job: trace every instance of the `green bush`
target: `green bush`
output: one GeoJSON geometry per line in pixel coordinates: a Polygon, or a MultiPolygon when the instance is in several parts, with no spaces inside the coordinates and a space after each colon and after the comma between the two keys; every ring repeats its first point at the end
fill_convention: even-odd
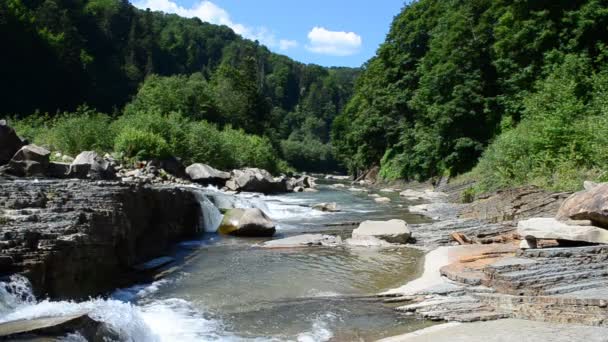
{"type": "Polygon", "coordinates": [[[247,134],[242,130],[237,130],[227,126],[221,133],[222,141],[224,149],[224,153],[232,159],[232,168],[238,168],[252,166],[263,168],[271,172],[277,172],[277,161],[276,152],[267,138],[254,135],[247,134]]]}
{"type": "Polygon", "coordinates": [[[117,152],[123,153],[125,157],[134,158],[141,160],[157,159],[162,159],[170,156],[171,152],[168,144],[164,138],[157,134],[147,131],[143,131],[133,128],[126,128],[120,133],[116,139],[114,147],[117,152]]]}
{"type": "Polygon", "coordinates": [[[186,143],[189,121],[180,114],[172,112],[166,115],[157,110],[152,110],[148,111],[136,111],[131,113],[125,114],[117,119],[112,125],[113,129],[119,134],[125,129],[135,129],[144,132],[152,133],[163,138],[167,144],[169,150],[172,155],[182,158],[187,157],[188,153],[188,147],[186,143]]]}
{"type": "Polygon", "coordinates": [[[113,133],[110,127],[110,117],[105,114],[97,113],[86,108],[81,108],[77,112],[60,116],[55,119],[52,127],[46,136],[46,142],[51,148],[74,156],[85,150],[94,150],[100,152],[106,152],[111,150],[113,139],[113,133]]]}
{"type": "Polygon", "coordinates": [[[215,126],[204,121],[199,122],[194,122],[189,125],[187,135],[186,142],[188,149],[188,153],[184,160],[189,164],[198,162],[208,164],[221,169],[230,169],[234,164],[231,154],[226,152],[222,139],[222,134],[215,126]]]}
{"type": "Polygon", "coordinates": [[[111,150],[113,145],[114,134],[110,126],[111,119],[108,115],[97,112],[86,107],[80,107],[75,113],[63,113],[51,119],[48,114],[36,114],[24,119],[11,122],[18,134],[28,139],[32,142],[39,145],[45,146],[53,150],[74,156],[85,150],[94,150],[100,152],[106,152],[111,150]]]}

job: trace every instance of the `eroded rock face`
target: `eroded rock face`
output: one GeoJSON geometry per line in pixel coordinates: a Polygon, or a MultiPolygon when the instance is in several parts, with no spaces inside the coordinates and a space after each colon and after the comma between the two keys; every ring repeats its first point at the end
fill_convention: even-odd
{"type": "Polygon", "coordinates": [[[493,223],[514,220],[524,219],[532,217],[549,217],[555,215],[563,202],[570,194],[568,193],[554,193],[543,190],[533,186],[519,188],[500,191],[480,197],[477,201],[466,206],[462,211],[460,217],[470,219],[486,220],[493,223]]]}
{"type": "Polygon", "coordinates": [[[589,186],[588,190],[581,191],[573,194],[565,200],[559,209],[556,216],[560,220],[565,220],[569,219],[578,220],[590,220],[595,225],[608,228],[608,184],[601,184],[594,186],[589,186]]]}
{"type": "Polygon", "coordinates": [[[225,234],[237,236],[258,237],[273,236],[276,230],[274,222],[261,210],[256,208],[248,208],[246,209],[231,209],[227,210],[221,223],[218,232],[225,234]]]}
{"type": "Polygon", "coordinates": [[[0,120],[0,165],[3,165],[9,162],[18,150],[22,148],[24,145],[23,141],[18,137],[14,129],[9,126],[5,120],[0,120]]]}
{"type": "Polygon", "coordinates": [[[112,165],[106,160],[93,151],[84,151],[79,154],[71,164],[69,173],[69,177],[83,179],[87,178],[97,180],[110,180],[116,178],[116,174],[112,165]]]}
{"type": "Polygon", "coordinates": [[[9,162],[7,172],[17,176],[27,177],[34,176],[44,176],[46,173],[49,166],[50,151],[38,146],[32,144],[24,146],[17,152],[9,162]]]}
{"type": "Polygon", "coordinates": [[[186,172],[192,181],[202,184],[207,185],[211,184],[214,185],[219,185],[223,186],[230,178],[230,173],[218,170],[206,164],[197,163],[191,165],[186,168],[186,172]]]}
{"type": "Polygon", "coordinates": [[[407,243],[411,236],[411,233],[405,221],[396,219],[386,221],[372,221],[370,220],[362,222],[357,229],[353,230],[352,237],[353,240],[361,239],[365,239],[371,236],[391,243],[398,243],[403,244],[407,243]]]}
{"type": "Polygon", "coordinates": [[[22,273],[30,280],[36,296],[56,298],[86,298],[131,283],[133,266],[162,255],[172,243],[195,236],[199,231],[199,203],[190,191],[176,188],[157,188],[102,181],[94,182],[78,180],[42,180],[38,182],[24,181],[0,181],[0,244],[3,259],[0,263],[0,274],[22,273]]]}
{"type": "Polygon", "coordinates": [[[533,218],[531,219],[519,221],[517,231],[520,236],[528,240],[532,237],[536,239],[552,239],[570,241],[577,241],[591,243],[597,243],[608,244],[608,230],[601,228],[592,226],[570,225],[559,221],[553,218],[533,218]]]}

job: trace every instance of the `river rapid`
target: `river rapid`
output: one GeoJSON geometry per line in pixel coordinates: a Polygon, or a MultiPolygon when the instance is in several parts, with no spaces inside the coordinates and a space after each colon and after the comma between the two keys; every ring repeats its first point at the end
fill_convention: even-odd
{"type": "MultiPolygon", "coordinates": [[[[369,341],[424,328],[431,323],[401,315],[372,295],[400,286],[420,275],[424,253],[412,248],[318,247],[291,249],[261,249],[258,244],[270,239],[226,237],[209,231],[196,240],[183,242],[176,246],[173,255],[178,261],[178,270],[162,280],[117,290],[106,297],[80,302],[37,300],[32,296],[25,278],[14,277],[11,283],[0,287],[0,322],[20,319],[87,312],[94,318],[108,323],[128,341],[369,341]]],[[[356,226],[344,223],[370,219],[383,220],[399,218],[411,223],[425,222],[426,218],[407,212],[408,202],[399,199],[398,193],[381,193],[394,200],[387,204],[378,204],[362,189],[337,188],[330,184],[319,184],[319,192],[292,193],[278,196],[267,196],[252,194],[228,195],[211,188],[201,189],[202,225],[213,232],[222,216],[212,202],[227,201],[239,207],[256,207],[265,211],[278,225],[276,239],[310,232],[332,234],[347,238],[356,226]],[[311,206],[321,202],[336,202],[341,210],[335,214],[312,210],[311,206]]],[[[64,341],[83,341],[82,336],[64,336],[64,341]]]]}

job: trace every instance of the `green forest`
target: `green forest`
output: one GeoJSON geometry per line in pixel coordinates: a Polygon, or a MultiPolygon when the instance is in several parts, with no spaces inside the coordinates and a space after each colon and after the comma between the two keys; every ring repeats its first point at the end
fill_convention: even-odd
{"type": "Polygon", "coordinates": [[[583,180],[608,180],[608,138],[603,131],[608,128],[608,1],[482,0],[421,0],[408,2],[393,20],[388,35],[375,56],[359,69],[324,67],[299,63],[235,34],[232,29],[178,16],[136,9],[125,0],[5,0],[0,5],[0,36],[8,47],[0,56],[2,105],[0,113],[10,117],[18,132],[36,143],[70,154],[87,149],[112,151],[128,158],[155,158],[174,155],[188,162],[205,162],[224,169],[255,165],[275,172],[294,170],[319,171],[346,171],[356,176],[377,165],[383,180],[427,180],[445,176],[476,180],[475,191],[481,192],[528,183],[555,190],[579,189],[583,180]]]}
{"type": "Polygon", "coordinates": [[[458,176],[478,180],[475,191],[484,191],[525,184],[534,184],[545,188],[571,190],[580,188],[584,179],[608,180],[607,138],[603,132],[608,126],[608,67],[606,63],[608,35],[608,2],[599,0],[572,1],[513,0],[420,0],[408,4],[394,20],[386,40],[379,48],[376,56],[365,64],[352,98],[334,122],[332,140],[338,157],[354,174],[374,166],[380,166],[383,179],[423,180],[443,176],[458,176]]]}
{"type": "Polygon", "coordinates": [[[136,9],[126,0],[7,0],[0,3],[0,37],[9,47],[0,54],[1,91],[3,98],[0,114],[10,116],[19,133],[34,142],[64,153],[74,154],[86,149],[121,152],[126,157],[153,158],[174,155],[187,162],[200,161],[227,169],[248,166],[264,167],[274,172],[296,169],[319,170],[337,170],[341,168],[334,159],[330,142],[331,124],[351,96],[358,68],[327,68],[299,63],[270,51],[259,43],[241,38],[229,28],[173,15],[136,9]]]}

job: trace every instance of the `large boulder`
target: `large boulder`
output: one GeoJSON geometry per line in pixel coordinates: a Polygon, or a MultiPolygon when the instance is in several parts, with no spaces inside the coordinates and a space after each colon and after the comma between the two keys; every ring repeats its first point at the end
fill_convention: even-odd
{"type": "Polygon", "coordinates": [[[274,179],[268,171],[256,168],[246,168],[248,169],[234,170],[233,169],[231,179],[226,182],[226,187],[230,190],[234,191],[257,192],[267,194],[287,192],[287,179],[284,178],[274,179]]]}
{"type": "Polygon", "coordinates": [[[542,240],[543,239],[573,241],[592,243],[600,243],[604,244],[608,243],[608,230],[599,227],[571,224],[559,221],[553,218],[533,218],[519,221],[517,231],[522,238],[529,241],[533,241],[536,239],[542,240]]]}
{"type": "Polygon", "coordinates": [[[366,240],[372,237],[383,240],[390,243],[397,243],[404,244],[408,242],[411,236],[411,233],[405,221],[397,219],[386,221],[372,221],[370,220],[362,222],[354,231],[353,229],[352,238],[354,240],[366,240]]]}
{"type": "Polygon", "coordinates": [[[97,180],[104,179],[113,179],[117,177],[114,169],[110,162],[106,160],[93,151],[84,151],[79,154],[71,164],[68,176],[74,178],[78,178],[83,179],[88,178],[97,180]]]}
{"type": "Polygon", "coordinates": [[[314,178],[304,175],[295,180],[295,186],[299,186],[303,188],[314,188],[316,185],[314,178]]]}
{"type": "Polygon", "coordinates": [[[250,208],[246,209],[231,209],[227,210],[218,230],[219,233],[237,236],[260,237],[273,236],[276,230],[274,222],[261,210],[256,208],[250,208]]]}
{"type": "Polygon", "coordinates": [[[148,163],[147,167],[155,167],[158,169],[162,169],[169,174],[175,177],[180,178],[186,178],[187,174],[186,169],[182,163],[181,160],[175,157],[169,157],[164,159],[158,160],[153,160],[148,163]]]}
{"type": "Polygon", "coordinates": [[[588,185],[588,189],[573,194],[564,201],[558,211],[556,217],[560,220],[565,220],[569,219],[576,220],[588,220],[592,221],[594,225],[608,228],[608,183],[592,186],[588,185]]]}
{"type": "Polygon", "coordinates": [[[223,186],[231,177],[230,173],[218,170],[208,165],[199,163],[196,163],[191,165],[186,168],[186,172],[192,181],[202,184],[207,185],[214,185],[223,186]]]}
{"type": "Polygon", "coordinates": [[[5,120],[0,120],[0,165],[5,165],[10,161],[17,151],[19,151],[24,145],[23,141],[18,137],[14,129],[9,126],[5,120]]]}
{"type": "Polygon", "coordinates": [[[46,174],[49,164],[50,151],[35,145],[26,145],[21,148],[13,157],[9,162],[7,172],[14,175],[23,177],[36,176],[43,176],[46,174]]]}
{"type": "Polygon", "coordinates": [[[65,178],[68,176],[70,168],[70,164],[66,163],[54,162],[50,162],[49,165],[47,172],[47,175],[52,178],[65,178]]]}

